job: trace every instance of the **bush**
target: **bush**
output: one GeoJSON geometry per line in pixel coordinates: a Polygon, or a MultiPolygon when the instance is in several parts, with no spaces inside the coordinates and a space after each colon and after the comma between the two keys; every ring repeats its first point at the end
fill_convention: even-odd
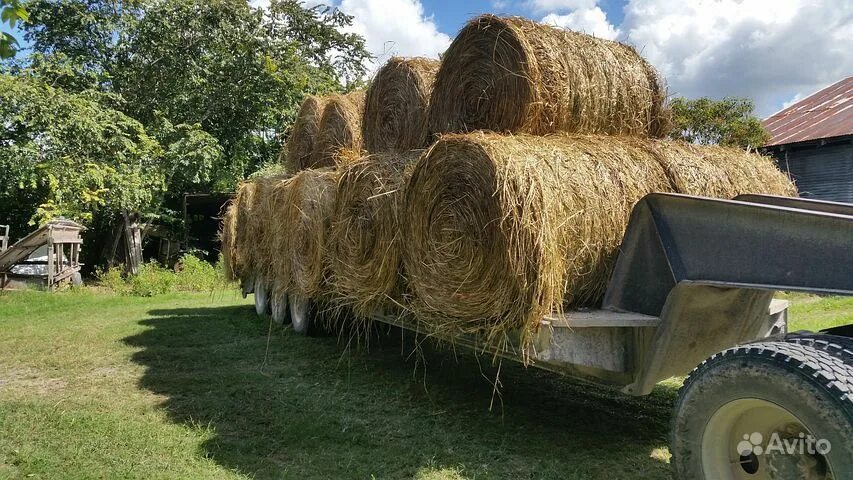
{"type": "Polygon", "coordinates": [[[169,269],[153,261],[140,266],[139,274],[132,276],[125,276],[121,265],[96,273],[99,285],[123,295],[142,296],[146,297],[161,294],[180,291],[198,292],[209,291],[228,286],[221,264],[221,260],[214,266],[191,254],[185,254],[180,259],[175,270],[169,269]]]}
{"type": "Polygon", "coordinates": [[[130,288],[129,294],[135,296],[143,296],[147,297],[172,292],[176,282],[176,276],[174,272],[165,268],[154,262],[141,264],[138,274],[133,276],[128,277],[130,288]]]}
{"type": "Polygon", "coordinates": [[[209,263],[193,255],[186,254],[180,259],[176,275],[176,286],[178,290],[185,291],[209,291],[226,284],[223,274],[209,263]]]}

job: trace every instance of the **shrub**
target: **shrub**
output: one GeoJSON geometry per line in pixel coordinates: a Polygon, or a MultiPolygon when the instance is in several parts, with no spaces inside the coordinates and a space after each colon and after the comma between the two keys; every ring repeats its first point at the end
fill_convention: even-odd
{"type": "Polygon", "coordinates": [[[175,270],[169,269],[153,261],[141,265],[137,275],[129,276],[123,275],[123,266],[116,266],[96,273],[99,285],[122,295],[142,296],[146,297],[161,294],[179,291],[200,292],[211,291],[221,287],[225,287],[229,284],[225,279],[221,260],[214,266],[189,253],[183,255],[179,261],[175,270]]]}

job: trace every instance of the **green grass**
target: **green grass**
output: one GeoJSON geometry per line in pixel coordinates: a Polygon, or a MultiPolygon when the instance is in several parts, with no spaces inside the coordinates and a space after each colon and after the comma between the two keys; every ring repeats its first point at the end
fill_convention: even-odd
{"type": "MultiPolygon", "coordinates": [[[[144,298],[99,294],[86,290],[54,294],[22,292],[0,294],[0,478],[391,478],[416,478],[426,480],[513,478],[670,479],[666,448],[668,424],[678,382],[665,382],[648,398],[633,398],[573,383],[553,375],[505,363],[500,367],[501,393],[492,412],[488,411],[496,369],[467,355],[426,349],[422,355],[400,356],[413,350],[413,339],[398,332],[373,343],[368,351],[345,352],[333,337],[300,338],[289,329],[274,329],[268,340],[269,323],[255,315],[252,306],[229,291],[212,294],[173,294],[144,298]]],[[[791,316],[794,328],[816,328],[851,320],[853,301],[795,296],[791,316]]]]}

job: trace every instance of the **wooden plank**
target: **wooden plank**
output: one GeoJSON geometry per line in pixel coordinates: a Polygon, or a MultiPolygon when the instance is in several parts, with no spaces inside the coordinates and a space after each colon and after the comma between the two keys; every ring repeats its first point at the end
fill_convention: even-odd
{"type": "Polygon", "coordinates": [[[590,310],[588,311],[571,311],[560,314],[553,313],[545,316],[542,321],[542,324],[557,328],[578,328],[601,327],[657,327],[660,323],[660,319],[657,317],[628,312],[626,313],[603,310],[590,310]]]}

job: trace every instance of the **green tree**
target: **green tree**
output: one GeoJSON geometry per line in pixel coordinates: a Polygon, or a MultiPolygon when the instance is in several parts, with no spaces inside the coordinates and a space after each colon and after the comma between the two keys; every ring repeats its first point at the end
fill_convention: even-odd
{"type": "Polygon", "coordinates": [[[349,88],[364,75],[364,60],[369,57],[359,36],[340,32],[353,20],[338,10],[323,6],[304,8],[297,0],[273,0],[266,11],[251,7],[243,0],[33,0],[26,34],[36,52],[27,66],[55,84],[76,91],[95,88],[120,95],[123,103],[116,107],[149,127],[161,117],[174,124],[196,125],[214,137],[222,148],[225,164],[219,165],[209,189],[232,189],[234,182],[275,159],[283,133],[293,120],[303,95],[349,88]]]}
{"type": "Polygon", "coordinates": [[[669,137],[694,143],[757,148],[765,144],[769,139],[769,135],[758,118],[754,116],[754,104],[751,99],[727,97],[719,101],[706,98],[691,100],[683,98],[675,98],[670,102],[673,112],[673,129],[669,137]]]}
{"type": "MultiPolygon", "coordinates": [[[[21,4],[20,0],[0,0],[0,27],[5,23],[11,28],[15,28],[19,22],[26,22],[28,18],[28,13],[21,4]]],[[[18,44],[17,39],[8,32],[4,32],[0,31],[0,58],[12,58],[16,53],[18,44]]]]}
{"type": "Polygon", "coordinates": [[[25,219],[30,226],[60,215],[86,223],[102,211],[152,211],[165,188],[165,179],[159,166],[161,151],[159,144],[149,136],[139,122],[118,111],[103,107],[93,95],[67,93],[33,77],[0,75],[0,218],[10,218],[18,222],[14,227],[23,231],[25,219]]]}

